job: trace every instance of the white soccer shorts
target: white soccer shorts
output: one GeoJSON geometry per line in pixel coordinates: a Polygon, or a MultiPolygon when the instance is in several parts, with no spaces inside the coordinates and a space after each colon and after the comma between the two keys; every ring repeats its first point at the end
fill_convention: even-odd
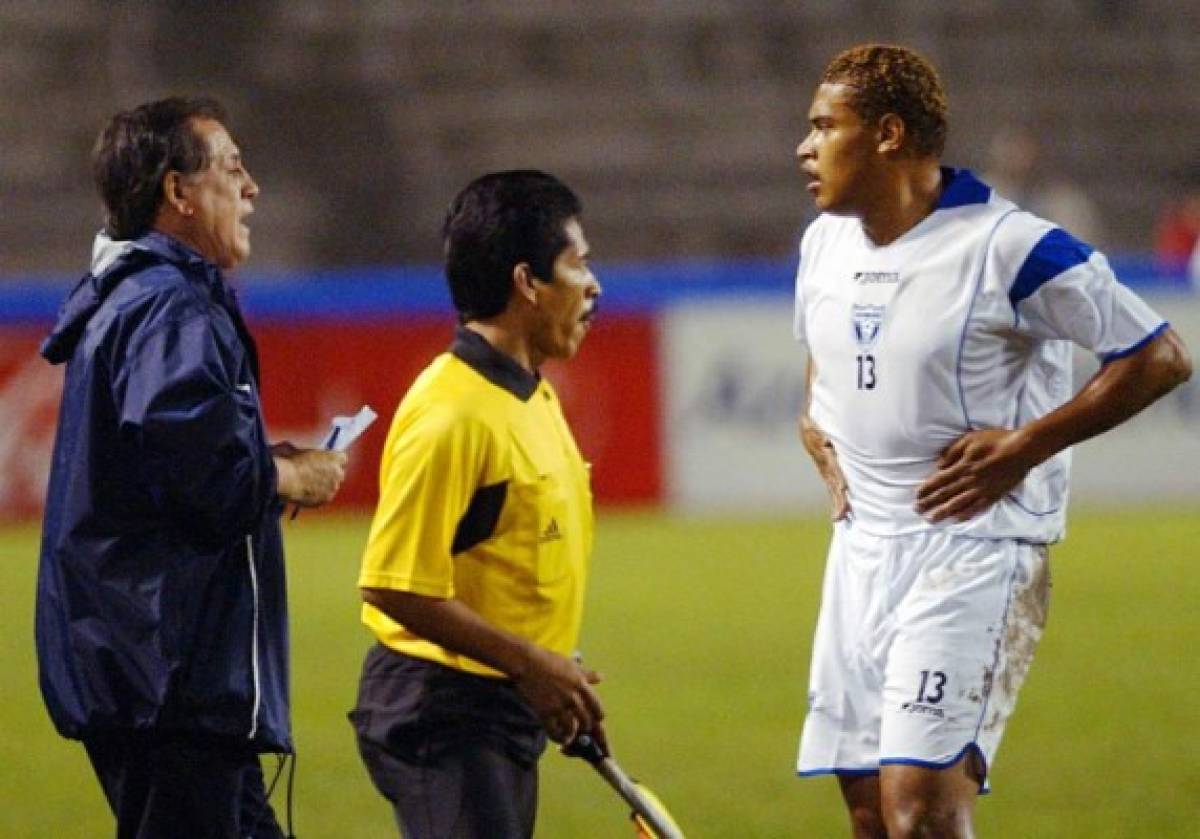
{"type": "Polygon", "coordinates": [[[810,675],[809,708],[801,739],[797,770],[799,774],[877,774],[881,765],[906,764],[932,768],[948,767],[974,749],[990,767],[1045,624],[1050,589],[1047,547],[1013,540],[968,538],[932,531],[890,537],[870,536],[845,521],[836,524],[828,558],[810,675]]]}

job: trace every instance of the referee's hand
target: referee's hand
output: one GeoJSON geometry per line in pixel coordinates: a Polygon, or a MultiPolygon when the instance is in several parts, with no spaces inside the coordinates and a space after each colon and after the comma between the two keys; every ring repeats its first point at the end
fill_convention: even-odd
{"type": "Polygon", "coordinates": [[[564,745],[582,733],[604,732],[600,724],[604,717],[604,711],[598,696],[590,686],[601,682],[601,676],[572,659],[539,647],[532,647],[525,670],[513,681],[519,692],[530,702],[551,739],[564,745]]]}

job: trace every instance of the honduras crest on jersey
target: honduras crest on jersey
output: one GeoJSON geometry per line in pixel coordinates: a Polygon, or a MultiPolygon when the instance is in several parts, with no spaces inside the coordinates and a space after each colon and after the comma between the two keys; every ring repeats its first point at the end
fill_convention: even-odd
{"type": "Polygon", "coordinates": [[[852,325],[855,341],[862,350],[867,350],[874,346],[879,336],[886,308],[884,305],[854,303],[852,307],[852,325]]]}

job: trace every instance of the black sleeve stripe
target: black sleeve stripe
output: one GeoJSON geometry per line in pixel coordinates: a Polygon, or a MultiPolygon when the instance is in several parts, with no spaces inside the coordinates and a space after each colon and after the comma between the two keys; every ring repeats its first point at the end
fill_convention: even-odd
{"type": "Polygon", "coordinates": [[[494,532],[506,497],[507,481],[483,487],[477,490],[457,527],[451,550],[452,555],[457,554],[469,549],[491,536],[494,532]]]}

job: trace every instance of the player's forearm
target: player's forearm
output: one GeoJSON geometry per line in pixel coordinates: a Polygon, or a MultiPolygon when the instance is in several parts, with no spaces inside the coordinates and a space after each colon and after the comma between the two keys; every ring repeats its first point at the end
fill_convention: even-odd
{"type": "Polygon", "coordinates": [[[1056,410],[1020,429],[1025,448],[1034,464],[1042,462],[1062,450],[1105,432],[1126,421],[1191,377],[1192,365],[1186,348],[1174,330],[1168,330],[1134,354],[1111,362],[1103,366],[1075,397],[1056,410]]]}
{"type": "Polygon", "coordinates": [[[805,398],[798,420],[798,426],[803,447],[820,470],[825,454],[824,450],[828,443],[828,439],[818,426],[813,422],[810,415],[812,387],[815,373],[815,366],[810,356],[806,364],[805,398]]]}
{"type": "Polygon", "coordinates": [[[414,634],[454,652],[471,658],[504,673],[514,680],[520,679],[528,669],[533,650],[530,642],[491,624],[464,603],[454,598],[443,599],[387,589],[361,588],[363,601],[376,607],[414,634]]]}
{"type": "Polygon", "coordinates": [[[829,445],[828,438],[812,421],[806,414],[800,417],[799,424],[800,435],[803,447],[814,462],[820,467],[826,454],[825,450],[829,445]]]}

